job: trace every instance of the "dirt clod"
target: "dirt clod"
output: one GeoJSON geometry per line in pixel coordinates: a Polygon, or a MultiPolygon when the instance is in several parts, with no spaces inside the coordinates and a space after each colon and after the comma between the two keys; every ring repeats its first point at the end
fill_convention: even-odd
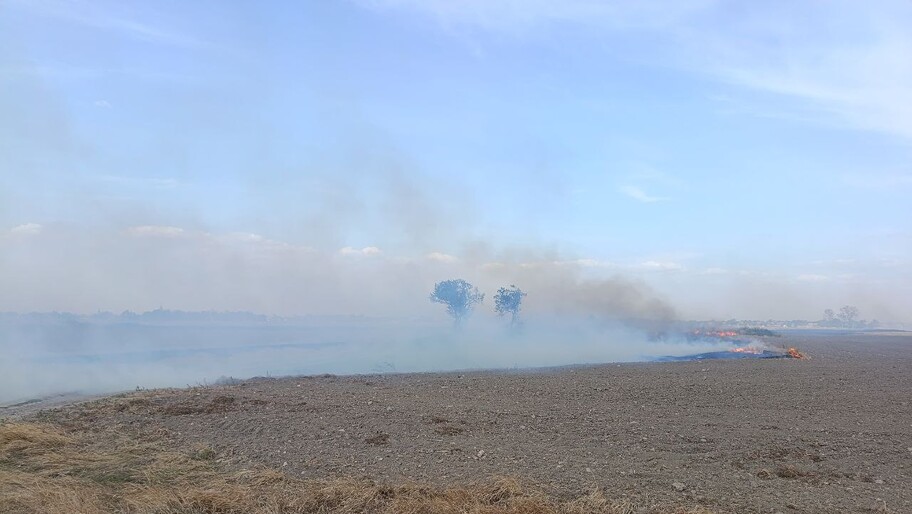
{"type": "Polygon", "coordinates": [[[453,436],[464,432],[464,428],[447,425],[442,425],[434,428],[434,432],[441,435],[453,436]]]}
{"type": "Polygon", "coordinates": [[[380,446],[381,445],[385,445],[389,444],[389,438],[390,438],[389,434],[379,432],[372,436],[365,439],[368,444],[380,446]]]}

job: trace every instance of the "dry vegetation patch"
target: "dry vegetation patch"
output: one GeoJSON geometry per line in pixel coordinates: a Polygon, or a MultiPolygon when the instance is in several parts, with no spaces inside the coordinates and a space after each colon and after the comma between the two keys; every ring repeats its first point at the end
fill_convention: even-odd
{"type": "MultiPolygon", "coordinates": [[[[524,488],[517,480],[504,478],[491,480],[474,486],[443,488],[417,484],[384,485],[356,479],[300,480],[270,469],[232,471],[222,468],[212,448],[198,448],[191,451],[177,451],[170,447],[166,438],[152,435],[139,436],[115,429],[96,431],[65,430],[51,423],[1,423],[0,428],[0,512],[17,513],[78,512],[88,514],[115,512],[177,514],[290,513],[376,513],[567,514],[608,514],[642,512],[626,501],[613,501],[598,489],[572,500],[557,499],[537,490],[524,488]]],[[[704,513],[708,511],[665,508],[648,512],[704,513]]]]}

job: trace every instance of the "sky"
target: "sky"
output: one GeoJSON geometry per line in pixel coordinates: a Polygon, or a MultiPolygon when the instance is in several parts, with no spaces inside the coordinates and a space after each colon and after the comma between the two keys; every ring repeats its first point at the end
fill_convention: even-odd
{"type": "Polygon", "coordinates": [[[195,310],[248,310],[270,314],[442,315],[426,298],[435,281],[461,277],[489,292],[512,282],[529,291],[529,308],[555,311],[584,297],[587,309],[616,308],[612,295],[640,298],[623,308],[633,313],[648,303],[679,318],[821,319],[824,309],[856,304],[865,319],[912,320],[912,4],[905,1],[762,2],[705,0],[617,2],[589,0],[353,0],[330,2],[176,2],[0,0],[0,311],[195,310]]]}

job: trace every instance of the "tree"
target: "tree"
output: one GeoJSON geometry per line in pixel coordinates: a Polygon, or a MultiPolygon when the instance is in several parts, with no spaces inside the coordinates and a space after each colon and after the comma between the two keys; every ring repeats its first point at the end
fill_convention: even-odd
{"type": "Polygon", "coordinates": [[[435,284],[433,292],[430,295],[430,300],[435,303],[440,303],[446,305],[447,313],[452,316],[456,325],[460,325],[464,318],[470,314],[476,304],[481,303],[484,298],[484,293],[479,293],[478,289],[466,281],[461,279],[453,279],[440,282],[435,284]]]}
{"type": "Polygon", "coordinates": [[[858,320],[859,314],[858,307],[847,305],[840,308],[838,313],[834,313],[833,309],[826,309],[824,312],[824,319],[820,324],[823,326],[849,328],[864,326],[865,320],[858,320]]]}
{"type": "Polygon", "coordinates": [[[517,317],[521,308],[522,300],[527,294],[514,285],[510,285],[509,288],[500,287],[494,297],[495,305],[495,310],[501,317],[510,312],[511,316],[511,326],[515,325],[517,317]]]}
{"type": "Polygon", "coordinates": [[[859,314],[857,307],[847,305],[840,308],[838,316],[845,326],[850,326],[854,325],[855,321],[859,314]]]}

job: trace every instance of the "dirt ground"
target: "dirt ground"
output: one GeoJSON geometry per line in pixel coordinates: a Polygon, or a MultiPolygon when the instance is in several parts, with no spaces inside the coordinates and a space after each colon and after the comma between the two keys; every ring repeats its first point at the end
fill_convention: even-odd
{"type": "Polygon", "coordinates": [[[33,414],[42,420],[90,429],[94,425],[168,435],[176,446],[213,449],[220,462],[237,469],[261,463],[301,478],[362,477],[386,483],[413,481],[444,485],[466,483],[492,476],[512,476],[559,496],[571,496],[598,486],[616,497],[706,506],[718,512],[912,512],[912,335],[790,334],[780,339],[803,350],[812,359],[728,360],[588,366],[546,370],[253,379],[229,386],[139,392],[33,414]]]}

